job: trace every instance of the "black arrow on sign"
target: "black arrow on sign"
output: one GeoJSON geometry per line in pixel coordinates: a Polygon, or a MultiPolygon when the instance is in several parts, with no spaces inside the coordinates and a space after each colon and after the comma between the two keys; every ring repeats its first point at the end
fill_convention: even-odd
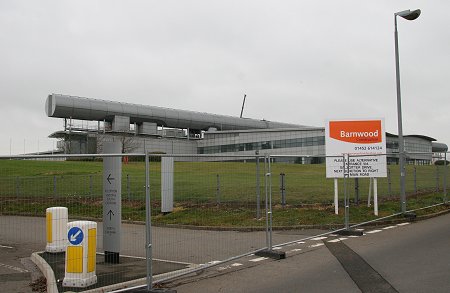
{"type": "Polygon", "coordinates": [[[111,211],[113,210],[111,210],[106,214],[110,216],[110,221],[111,219],[111,217],[115,214],[111,211]]]}
{"type": "Polygon", "coordinates": [[[115,180],[115,178],[111,178],[111,174],[109,174],[107,178],[108,183],[111,184],[111,180],[115,180]]]}

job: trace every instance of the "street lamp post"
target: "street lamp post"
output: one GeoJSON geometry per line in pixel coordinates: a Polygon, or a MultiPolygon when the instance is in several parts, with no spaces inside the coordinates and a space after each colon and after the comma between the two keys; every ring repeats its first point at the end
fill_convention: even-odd
{"type": "Polygon", "coordinates": [[[396,72],[397,103],[398,125],[399,152],[400,179],[400,191],[401,209],[402,213],[406,213],[406,202],[405,179],[405,161],[404,144],[402,124],[401,96],[400,83],[399,56],[398,43],[397,16],[401,17],[408,20],[414,20],[419,17],[421,12],[419,9],[413,11],[407,10],[395,13],[394,15],[395,29],[395,50],[396,72]]]}

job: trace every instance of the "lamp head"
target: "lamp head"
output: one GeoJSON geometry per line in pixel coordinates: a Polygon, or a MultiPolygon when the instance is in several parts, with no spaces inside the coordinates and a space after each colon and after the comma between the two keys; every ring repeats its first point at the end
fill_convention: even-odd
{"type": "Polygon", "coordinates": [[[421,14],[421,10],[419,9],[417,9],[412,11],[408,10],[407,10],[395,13],[396,16],[399,16],[405,19],[409,20],[413,20],[417,19],[420,15],[421,14]]]}

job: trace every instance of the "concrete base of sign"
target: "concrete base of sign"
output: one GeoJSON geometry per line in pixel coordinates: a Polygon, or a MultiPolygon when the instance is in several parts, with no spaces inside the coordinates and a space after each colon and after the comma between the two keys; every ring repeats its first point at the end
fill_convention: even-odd
{"type": "Polygon", "coordinates": [[[264,257],[267,257],[278,260],[287,258],[286,257],[286,253],[283,251],[265,250],[255,253],[256,256],[264,257]]]}
{"type": "Polygon", "coordinates": [[[415,221],[416,219],[416,214],[412,212],[407,212],[402,215],[406,218],[408,218],[409,221],[415,221]]]}
{"type": "Polygon", "coordinates": [[[107,263],[118,264],[120,260],[120,257],[118,252],[113,252],[105,251],[104,253],[105,259],[105,263],[107,263]]]}
{"type": "Polygon", "coordinates": [[[336,234],[344,236],[363,236],[363,231],[354,230],[348,229],[350,230],[345,230],[337,231],[336,234]]]}
{"type": "Polygon", "coordinates": [[[93,285],[97,283],[97,276],[92,276],[92,277],[84,279],[78,278],[64,278],[63,282],[63,286],[66,287],[71,287],[82,288],[87,287],[93,285]]]}

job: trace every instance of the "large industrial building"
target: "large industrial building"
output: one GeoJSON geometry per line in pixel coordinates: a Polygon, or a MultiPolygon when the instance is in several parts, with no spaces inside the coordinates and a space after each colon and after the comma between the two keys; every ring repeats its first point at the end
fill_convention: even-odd
{"type": "MultiPolygon", "coordinates": [[[[121,142],[123,153],[140,153],[147,152],[161,154],[195,154],[224,155],[247,155],[254,156],[258,150],[260,154],[281,155],[295,155],[296,157],[279,159],[305,164],[324,162],[325,150],[325,128],[291,124],[205,113],[134,104],[56,94],[52,94],[47,97],[45,109],[48,117],[60,118],[64,119],[64,129],[51,134],[50,137],[59,139],[58,147],[61,152],[69,154],[83,154],[102,153],[102,142],[115,140],[121,142]]],[[[408,163],[429,164],[433,162],[432,152],[447,152],[447,145],[435,142],[433,138],[423,135],[404,135],[408,163]]],[[[398,163],[398,136],[387,133],[387,163],[398,163]]]]}

